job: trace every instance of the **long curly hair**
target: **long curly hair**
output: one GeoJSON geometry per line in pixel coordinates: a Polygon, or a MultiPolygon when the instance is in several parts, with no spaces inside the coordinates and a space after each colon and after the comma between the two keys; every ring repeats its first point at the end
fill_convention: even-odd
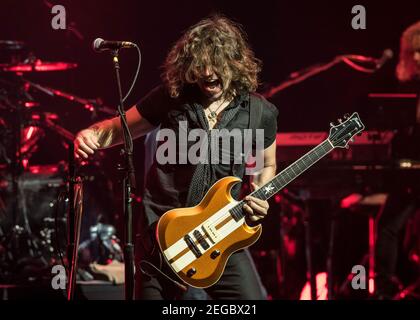
{"type": "Polygon", "coordinates": [[[412,45],[414,37],[420,36],[420,20],[407,28],[403,33],[401,37],[400,44],[400,52],[399,61],[396,70],[396,74],[398,79],[403,82],[411,80],[420,75],[420,71],[419,67],[416,63],[413,58],[413,50],[412,45]]]}
{"type": "Polygon", "coordinates": [[[162,79],[168,90],[171,97],[175,98],[179,96],[186,84],[194,84],[203,75],[206,68],[210,68],[218,76],[222,83],[225,98],[233,97],[239,91],[255,92],[258,86],[258,74],[261,69],[261,61],[255,57],[253,52],[247,42],[247,38],[240,25],[220,15],[215,15],[201,21],[187,30],[181,38],[177,41],[168,54],[163,66],[162,79]]]}

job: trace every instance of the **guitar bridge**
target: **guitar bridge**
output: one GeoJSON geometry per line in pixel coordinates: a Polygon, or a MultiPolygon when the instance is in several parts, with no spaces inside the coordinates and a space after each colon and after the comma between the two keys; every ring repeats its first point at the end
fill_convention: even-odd
{"type": "Polygon", "coordinates": [[[210,246],[204,237],[200,232],[199,230],[195,230],[193,233],[194,236],[198,242],[204,250],[207,250],[210,246]]]}

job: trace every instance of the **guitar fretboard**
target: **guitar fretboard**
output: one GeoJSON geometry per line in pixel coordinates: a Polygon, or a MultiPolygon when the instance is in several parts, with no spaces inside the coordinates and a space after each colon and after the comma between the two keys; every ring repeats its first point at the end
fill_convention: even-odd
{"type": "MultiPolygon", "coordinates": [[[[264,200],[266,200],[273,196],[310,167],[326,155],[333,149],[331,142],[327,139],[282,171],[268,182],[250,194],[252,196],[264,200]]],[[[238,221],[245,216],[242,208],[245,203],[244,201],[240,201],[237,205],[230,209],[230,212],[236,221],[238,221]]]]}

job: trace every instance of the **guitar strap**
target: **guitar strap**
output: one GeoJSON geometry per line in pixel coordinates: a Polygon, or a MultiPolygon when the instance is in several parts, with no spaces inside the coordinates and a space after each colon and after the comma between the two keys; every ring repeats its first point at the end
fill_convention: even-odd
{"type": "Polygon", "coordinates": [[[255,148],[255,145],[256,129],[260,129],[262,126],[261,122],[263,107],[262,101],[263,97],[255,93],[251,93],[253,94],[250,94],[250,112],[249,123],[249,127],[253,132],[253,145],[255,148]]]}
{"type": "MultiPolygon", "coordinates": [[[[209,163],[198,163],[192,176],[192,177],[187,197],[186,206],[194,206],[198,204],[206,193],[208,188],[216,181],[216,176],[214,167],[209,163]]],[[[255,150],[255,129],[261,126],[262,105],[261,98],[255,94],[249,94],[249,117],[248,126],[252,131],[252,144],[255,150]]],[[[232,165],[232,175],[242,178],[244,174],[246,165],[246,161],[250,152],[252,151],[252,148],[247,148],[250,142],[244,141],[245,149],[243,153],[234,156],[241,156],[241,158],[232,165]]],[[[209,144],[208,145],[208,154],[211,159],[212,149],[211,135],[207,123],[206,117],[202,108],[196,107],[194,109],[196,113],[196,117],[202,128],[206,130],[207,132],[209,144]]],[[[239,109],[239,105],[235,108],[226,110],[226,114],[224,114],[222,121],[225,125],[234,118],[239,109]]],[[[241,184],[236,184],[232,190],[232,194],[234,197],[239,195],[240,188],[241,184]]]]}
{"type": "MultiPolygon", "coordinates": [[[[255,93],[250,94],[249,116],[248,129],[252,129],[252,148],[246,151],[255,153],[256,147],[256,129],[260,129],[263,127],[261,119],[262,119],[263,107],[263,97],[255,93]]],[[[238,177],[242,179],[245,171],[246,163],[245,162],[237,164],[234,164],[233,169],[233,175],[238,177]]],[[[241,184],[237,184],[232,188],[232,193],[235,194],[235,193],[239,194],[240,190],[241,184]]],[[[250,154],[245,154],[244,160],[246,161],[249,155],[250,154]]]]}

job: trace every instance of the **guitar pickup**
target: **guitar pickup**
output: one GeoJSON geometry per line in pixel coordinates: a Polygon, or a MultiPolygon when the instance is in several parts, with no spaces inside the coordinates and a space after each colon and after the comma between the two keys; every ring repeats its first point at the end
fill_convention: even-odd
{"type": "Polygon", "coordinates": [[[187,244],[187,245],[189,248],[197,258],[201,257],[202,255],[201,251],[200,250],[198,247],[194,242],[192,238],[188,235],[187,235],[183,237],[185,238],[184,239],[187,244]]]}
{"type": "Polygon", "coordinates": [[[195,230],[193,233],[194,236],[203,249],[206,250],[210,247],[208,243],[204,237],[200,232],[201,231],[195,230]]]}
{"type": "Polygon", "coordinates": [[[202,228],[204,232],[208,237],[213,244],[217,242],[219,239],[218,233],[217,232],[215,226],[211,226],[208,222],[204,222],[206,223],[203,223],[202,228]]]}

